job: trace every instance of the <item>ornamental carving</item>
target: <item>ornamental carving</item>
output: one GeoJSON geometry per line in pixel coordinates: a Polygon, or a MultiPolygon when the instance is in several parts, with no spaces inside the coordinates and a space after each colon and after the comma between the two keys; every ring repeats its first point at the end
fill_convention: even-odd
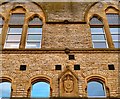
{"type": "Polygon", "coordinates": [[[59,86],[60,96],[65,97],[70,97],[73,96],[71,97],[78,96],[78,79],[76,75],[72,72],[73,71],[68,68],[66,68],[66,69],[59,77],[59,86]]]}
{"type": "Polygon", "coordinates": [[[64,91],[67,93],[71,93],[73,91],[74,85],[74,81],[72,80],[74,80],[72,76],[68,74],[68,75],[65,76],[65,78],[63,78],[63,83],[64,91]]]}

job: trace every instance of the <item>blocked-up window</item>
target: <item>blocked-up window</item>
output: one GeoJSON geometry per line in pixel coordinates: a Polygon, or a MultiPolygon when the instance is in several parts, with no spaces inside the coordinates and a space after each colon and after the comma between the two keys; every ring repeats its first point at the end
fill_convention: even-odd
{"type": "Polygon", "coordinates": [[[0,15],[0,35],[2,33],[2,29],[3,25],[4,22],[2,17],[0,15]]]}
{"type": "Polygon", "coordinates": [[[0,82],[0,98],[7,98],[11,97],[11,83],[9,82],[0,82]]]}
{"type": "Polygon", "coordinates": [[[104,30],[103,24],[97,17],[93,17],[90,21],[91,32],[92,38],[93,48],[107,48],[108,44],[107,46],[106,36],[104,30]]]}
{"type": "Polygon", "coordinates": [[[120,48],[120,16],[117,14],[106,14],[107,16],[108,22],[110,29],[111,34],[114,45],[115,48],[120,48]]]}
{"type": "Polygon", "coordinates": [[[105,91],[104,84],[103,83],[99,81],[93,81],[95,80],[88,82],[87,89],[87,90],[88,97],[98,97],[99,98],[106,97],[106,92],[105,91]]]}
{"type": "Polygon", "coordinates": [[[26,48],[41,48],[42,34],[42,21],[37,17],[36,17],[31,20],[30,21],[28,27],[27,37],[26,42],[26,48]]]}
{"type": "Polygon", "coordinates": [[[6,41],[4,47],[7,48],[19,48],[21,37],[22,33],[22,29],[24,22],[24,18],[25,14],[21,14],[15,13],[16,14],[12,14],[9,22],[9,26],[6,38],[6,41]]]}

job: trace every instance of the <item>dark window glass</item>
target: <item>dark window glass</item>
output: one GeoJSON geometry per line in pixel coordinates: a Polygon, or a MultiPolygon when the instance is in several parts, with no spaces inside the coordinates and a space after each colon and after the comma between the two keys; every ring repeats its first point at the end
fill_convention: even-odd
{"type": "Polygon", "coordinates": [[[20,65],[20,70],[22,71],[26,70],[26,65],[20,65]]]}
{"type": "Polygon", "coordinates": [[[37,17],[33,18],[29,23],[29,25],[42,25],[42,20],[41,20],[37,17]]]}
{"type": "Polygon", "coordinates": [[[55,70],[61,70],[61,65],[55,65],[55,70]]]}
{"type": "Polygon", "coordinates": [[[11,16],[10,20],[9,25],[23,25],[24,24],[24,20],[25,14],[15,13],[14,12],[11,16]]]}
{"type": "Polygon", "coordinates": [[[74,55],[69,55],[69,60],[75,60],[75,59],[74,55]]]}
{"type": "Polygon", "coordinates": [[[113,64],[109,64],[108,66],[109,70],[115,70],[115,68],[113,64]]]}
{"type": "Polygon", "coordinates": [[[103,25],[103,23],[99,20],[97,19],[99,18],[94,17],[90,20],[90,24],[93,25],[103,25]]]}
{"type": "Polygon", "coordinates": [[[78,64],[74,65],[74,70],[80,70],[80,66],[81,65],[78,64]]]}
{"type": "Polygon", "coordinates": [[[118,25],[119,24],[120,26],[120,16],[117,14],[107,14],[107,17],[109,25],[118,25]]]}

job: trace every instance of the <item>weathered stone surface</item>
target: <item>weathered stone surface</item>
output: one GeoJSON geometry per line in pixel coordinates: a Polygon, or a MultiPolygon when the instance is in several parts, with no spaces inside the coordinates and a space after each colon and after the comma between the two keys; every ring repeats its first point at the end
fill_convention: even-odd
{"type": "MultiPolygon", "coordinates": [[[[113,47],[111,47],[111,42],[108,36],[107,42],[109,43],[109,48],[103,49],[94,49],[92,46],[92,42],[89,21],[92,16],[97,15],[103,19],[103,24],[107,27],[106,31],[109,35],[109,26],[106,26],[107,20],[105,12],[108,7],[111,7],[115,9],[119,12],[118,6],[116,1],[112,2],[71,2],[67,3],[63,2],[24,2],[20,3],[16,2],[12,2],[4,3],[0,5],[0,15],[4,17],[5,22],[3,26],[2,32],[0,35],[1,39],[0,43],[2,47],[0,63],[0,69],[2,72],[0,76],[2,80],[6,79],[12,83],[12,97],[30,97],[31,87],[34,82],[39,81],[45,81],[50,83],[50,87],[51,91],[50,96],[52,97],[67,96],[68,92],[71,97],[70,91],[73,97],[87,97],[87,83],[90,79],[94,78],[95,79],[99,79],[103,81],[106,93],[106,96],[111,97],[120,97],[120,79],[119,81],[120,75],[120,50],[113,47]],[[43,22],[42,31],[42,49],[25,49],[25,45],[26,43],[25,39],[19,43],[24,45],[18,49],[4,49],[5,40],[9,25],[10,15],[13,9],[17,8],[21,7],[25,9],[26,16],[25,17],[25,25],[26,29],[29,19],[35,15],[37,15],[41,18],[43,22]],[[70,82],[74,84],[73,89],[67,90],[63,87],[64,81],[70,82]],[[62,76],[60,81],[60,76],[69,66],[70,72],[65,72],[65,74],[70,74],[70,77],[62,76]],[[108,64],[114,64],[115,70],[108,70],[108,64]],[[74,70],[74,64],[80,64],[80,70],[74,70]],[[26,71],[20,71],[20,65],[26,65],[26,71]],[[55,70],[55,65],[61,65],[63,70],[55,70]],[[75,55],[75,60],[69,60],[68,55],[75,55]],[[70,50],[68,52],[66,55],[65,50],[66,48],[70,50]],[[66,92],[63,96],[60,89],[64,90],[62,93],[66,92]],[[73,91],[74,88],[78,90],[73,91]],[[74,77],[76,74],[76,78],[74,77]],[[61,83],[58,82],[61,81],[61,83]]],[[[27,32],[24,30],[22,35],[26,36],[27,32]]]]}

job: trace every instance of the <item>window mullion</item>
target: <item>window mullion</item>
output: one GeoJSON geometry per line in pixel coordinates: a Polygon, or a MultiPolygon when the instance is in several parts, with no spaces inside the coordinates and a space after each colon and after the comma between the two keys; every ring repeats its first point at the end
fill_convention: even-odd
{"type": "Polygon", "coordinates": [[[108,45],[109,48],[114,48],[114,46],[110,32],[108,23],[107,19],[103,19],[104,27],[105,32],[106,36],[106,38],[108,45]]]}

